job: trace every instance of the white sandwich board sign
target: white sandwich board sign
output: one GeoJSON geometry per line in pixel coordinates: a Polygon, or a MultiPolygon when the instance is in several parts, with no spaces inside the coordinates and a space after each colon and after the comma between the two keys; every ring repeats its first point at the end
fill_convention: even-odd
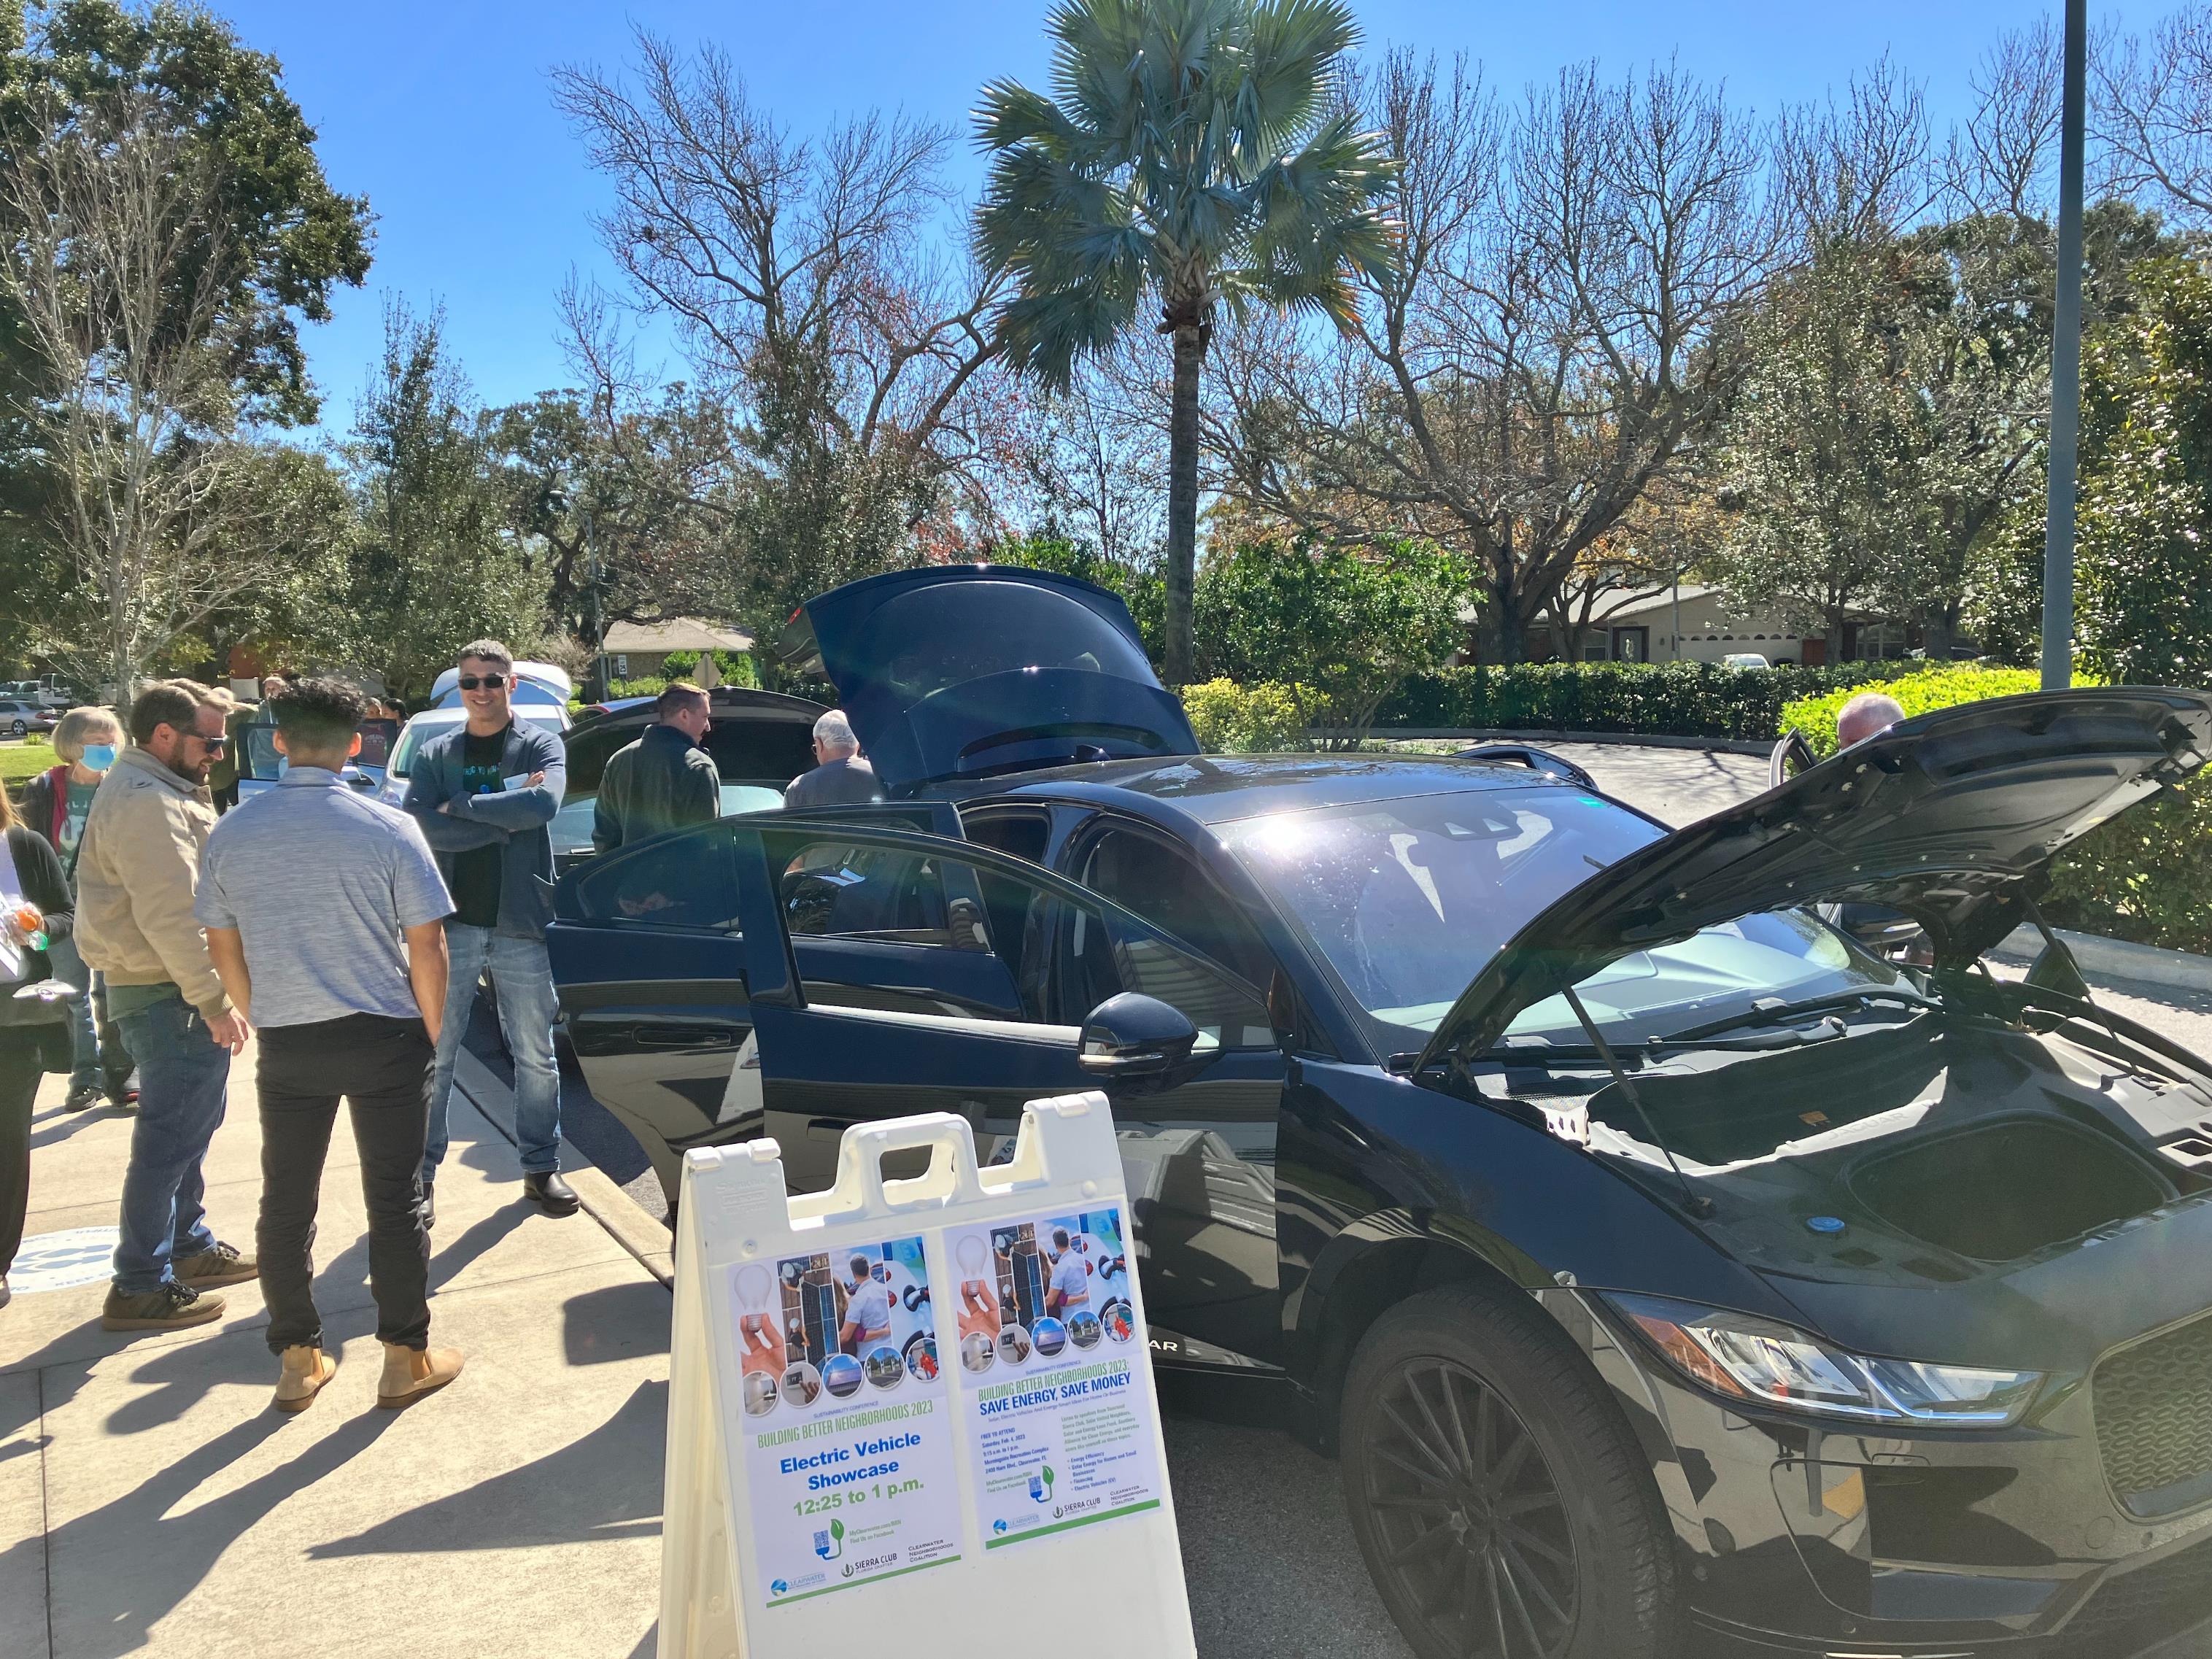
{"type": "Polygon", "coordinates": [[[969,1124],[946,1114],[848,1128],[830,1191],[790,1197],[774,1140],[687,1153],[678,1230],[659,1659],[818,1659],[872,1630],[914,1659],[968,1659],[982,1644],[1047,1645],[1058,1659],[1195,1659],[1112,1116],[1104,1096],[1093,1092],[1030,1103],[1011,1162],[979,1170],[969,1124]],[[914,1180],[884,1179],[885,1153],[927,1148],[929,1169],[914,1180]],[[1097,1586],[1070,1599],[1038,1586],[1097,1586]]]}

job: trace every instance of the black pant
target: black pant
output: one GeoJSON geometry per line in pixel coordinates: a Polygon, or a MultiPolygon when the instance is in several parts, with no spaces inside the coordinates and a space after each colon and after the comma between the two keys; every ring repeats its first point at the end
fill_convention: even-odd
{"type": "Polygon", "coordinates": [[[213,802],[220,816],[239,805],[239,782],[235,779],[228,784],[212,792],[213,802]]]}
{"type": "Polygon", "coordinates": [[[419,1172],[425,1141],[434,1050],[421,1022],[360,1013],[334,1020],[260,1030],[258,1078],[264,1186],[257,1235],[262,1289],[270,1320],[266,1339],[273,1353],[296,1345],[320,1345],[321,1326],[312,1293],[312,1250],[321,1175],[339,1099],[349,1101],[369,1224],[369,1267],[382,1341],[420,1349],[427,1346],[428,1239],[422,1220],[419,1172]]]}
{"type": "Polygon", "coordinates": [[[23,1236],[29,1188],[30,1139],[34,1099],[44,1072],[40,1039],[33,1027],[0,1027],[0,1276],[4,1276],[11,1267],[23,1236]]]}

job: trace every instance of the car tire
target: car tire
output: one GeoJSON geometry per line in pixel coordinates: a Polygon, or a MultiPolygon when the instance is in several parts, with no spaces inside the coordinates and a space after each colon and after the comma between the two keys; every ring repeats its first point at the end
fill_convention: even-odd
{"type": "Polygon", "coordinates": [[[1355,1352],[1344,1389],[1340,1458],[1347,1509],[1364,1559],[1387,1607],[1419,1659],[1656,1659],[1667,1651],[1674,1624],[1674,1562],[1660,1494],[1626,1422],[1583,1358],[1538,1310],[1474,1286],[1427,1291],[1401,1304],[1377,1321],[1355,1352]]]}
{"type": "Polygon", "coordinates": [[[27,737],[28,726],[27,722],[20,718],[14,721],[10,729],[12,735],[19,738],[27,737]]]}

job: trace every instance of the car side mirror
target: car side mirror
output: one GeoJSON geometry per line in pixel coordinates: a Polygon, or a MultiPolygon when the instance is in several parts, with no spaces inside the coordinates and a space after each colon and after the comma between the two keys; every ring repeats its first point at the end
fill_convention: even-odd
{"type": "Polygon", "coordinates": [[[1099,1004],[1086,1019],[1080,1033],[1078,1065],[1086,1073],[1106,1082],[1125,1082],[1162,1078],[1188,1061],[1199,1036],[1195,1028],[1181,1012],[1158,1000],[1134,993],[1121,993],[1099,1004]]]}

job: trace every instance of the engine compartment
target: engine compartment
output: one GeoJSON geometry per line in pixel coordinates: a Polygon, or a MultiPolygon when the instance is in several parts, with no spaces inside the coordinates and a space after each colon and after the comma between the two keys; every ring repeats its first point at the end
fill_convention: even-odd
{"type": "MultiPolygon", "coordinates": [[[[1958,1282],[2013,1266],[2197,1194],[2212,1194],[2212,1175],[2160,1150],[2207,1133],[2212,1093],[2139,1070],[2057,1036],[1938,1012],[1823,1041],[1761,1053],[1686,1051],[1639,1067],[1632,1076],[1644,1107],[1692,1188],[1714,1206],[1703,1225],[1759,1268],[1822,1279],[1922,1286],[1958,1282]]],[[[1637,1106],[1610,1077],[1588,1079],[1592,1152],[1662,1197],[1680,1190],[1637,1106]]]]}

